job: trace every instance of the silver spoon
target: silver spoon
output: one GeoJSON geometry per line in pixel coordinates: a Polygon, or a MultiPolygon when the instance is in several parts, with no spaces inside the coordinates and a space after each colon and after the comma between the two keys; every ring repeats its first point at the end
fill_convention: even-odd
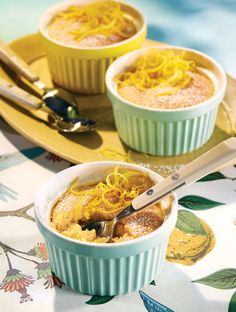
{"type": "Polygon", "coordinates": [[[0,40],[0,60],[8,66],[17,73],[24,77],[27,81],[33,84],[38,90],[42,91],[40,96],[46,105],[58,115],[62,117],[65,121],[72,122],[76,122],[79,117],[79,113],[77,105],[70,93],[64,90],[53,88],[49,88],[41,81],[36,73],[32,70],[28,64],[24,61],[10,48],[4,43],[0,40]]]}
{"type": "Polygon", "coordinates": [[[76,122],[65,121],[63,117],[62,117],[57,114],[47,106],[46,106],[44,102],[38,98],[24,90],[1,78],[0,79],[0,95],[7,99],[12,101],[21,107],[28,110],[34,115],[39,118],[49,123],[52,127],[56,128],[59,132],[70,133],[87,132],[95,130],[96,126],[96,122],[88,119],[76,118],[76,122]]]}
{"type": "Polygon", "coordinates": [[[111,221],[94,221],[82,224],[82,230],[88,229],[89,230],[95,229],[97,237],[106,237],[110,239],[112,238],[115,224],[120,220],[131,215],[137,211],[156,203],[174,191],[192,183],[196,181],[210,173],[231,162],[236,163],[236,138],[231,138],[224,141],[199,157],[158,184],[155,185],[134,199],[131,204],[123,210],[111,221]]]}
{"type": "Polygon", "coordinates": [[[75,133],[80,132],[78,133],[94,131],[96,128],[96,122],[92,120],[87,119],[83,119],[81,118],[76,120],[78,121],[74,123],[72,122],[66,122],[61,118],[57,115],[52,113],[48,115],[48,120],[51,125],[61,132],[68,133],[75,133]]]}

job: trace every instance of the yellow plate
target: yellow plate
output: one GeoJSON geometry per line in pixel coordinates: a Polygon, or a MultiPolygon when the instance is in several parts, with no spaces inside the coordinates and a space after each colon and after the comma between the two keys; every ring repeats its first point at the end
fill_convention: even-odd
{"type": "MultiPolygon", "coordinates": [[[[1,109],[1,116],[17,131],[30,140],[59,156],[74,163],[80,163],[101,160],[120,160],[140,163],[151,168],[164,176],[169,174],[192,160],[228,137],[235,135],[236,123],[236,82],[233,78],[228,77],[227,93],[218,113],[217,124],[213,135],[209,142],[199,149],[191,153],[173,157],[163,157],[151,156],[133,151],[122,143],[115,128],[111,105],[109,101],[105,95],[95,95],[91,96],[75,95],[76,100],[83,115],[91,119],[95,119],[98,123],[98,127],[97,131],[93,133],[77,134],[61,134],[56,131],[43,122],[31,116],[27,113],[7,101],[0,99],[1,109]]],[[[47,85],[52,85],[46,60],[40,38],[38,34],[34,34],[18,39],[10,44],[11,48],[30,65],[47,85]]],[[[2,68],[0,70],[0,77],[11,80],[7,71],[2,68]]],[[[146,40],[145,45],[159,44],[157,42],[146,40]]]]}

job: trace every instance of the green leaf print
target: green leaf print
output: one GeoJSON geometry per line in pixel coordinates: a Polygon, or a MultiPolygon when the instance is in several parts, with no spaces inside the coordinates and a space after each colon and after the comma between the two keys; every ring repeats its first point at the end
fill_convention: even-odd
{"type": "Polygon", "coordinates": [[[97,296],[95,295],[91,297],[91,299],[86,302],[87,304],[92,305],[96,305],[103,304],[108,302],[114,298],[114,296],[97,296]]]}
{"type": "Polygon", "coordinates": [[[224,205],[224,203],[214,201],[200,196],[192,195],[182,197],[179,201],[179,204],[184,207],[193,210],[205,210],[222,205],[224,205]]]}
{"type": "Polygon", "coordinates": [[[214,273],[200,279],[192,281],[193,282],[204,284],[209,286],[212,287],[220,289],[231,289],[236,288],[236,269],[234,268],[226,268],[228,269],[224,269],[217,271],[214,273]]]}
{"type": "Polygon", "coordinates": [[[231,298],[228,309],[228,312],[235,312],[236,310],[236,292],[234,292],[233,296],[231,298]]]}
{"type": "Polygon", "coordinates": [[[207,233],[201,223],[198,217],[193,214],[192,212],[184,210],[179,210],[178,212],[178,216],[177,220],[176,227],[183,232],[191,234],[200,235],[207,235],[207,233]]]}
{"type": "Polygon", "coordinates": [[[221,173],[219,172],[216,172],[212,173],[204,177],[197,181],[198,182],[204,182],[217,180],[222,179],[227,179],[227,177],[221,173]]]}

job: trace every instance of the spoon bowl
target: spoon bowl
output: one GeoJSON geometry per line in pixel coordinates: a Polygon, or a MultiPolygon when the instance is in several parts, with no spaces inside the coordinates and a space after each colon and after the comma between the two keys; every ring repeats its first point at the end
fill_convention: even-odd
{"type": "Polygon", "coordinates": [[[80,133],[94,131],[96,128],[96,122],[92,120],[87,119],[77,118],[72,121],[66,121],[58,116],[58,115],[52,113],[48,115],[48,120],[49,124],[55,128],[60,132],[67,133],[80,133]]]}
{"type": "Polygon", "coordinates": [[[48,108],[49,108],[65,120],[71,122],[77,122],[74,120],[79,118],[79,109],[77,104],[70,92],[60,88],[52,88],[46,87],[46,86],[43,82],[38,80],[32,83],[37,87],[37,89],[42,91],[43,93],[41,96],[48,108]]]}

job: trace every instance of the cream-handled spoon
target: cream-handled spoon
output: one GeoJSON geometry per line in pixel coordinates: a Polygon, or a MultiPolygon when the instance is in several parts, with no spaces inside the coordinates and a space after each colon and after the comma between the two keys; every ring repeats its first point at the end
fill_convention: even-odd
{"type": "Polygon", "coordinates": [[[39,77],[24,60],[19,57],[10,47],[0,40],[0,60],[18,74],[23,77],[40,91],[40,99],[17,87],[2,80],[0,82],[0,94],[27,109],[35,110],[40,108],[49,111],[49,123],[61,132],[69,133],[94,131],[96,127],[96,121],[80,117],[78,106],[69,92],[60,88],[50,88],[45,85],[43,81],[41,81],[39,77]]]}
{"type": "Polygon", "coordinates": [[[112,238],[115,224],[120,220],[128,216],[157,202],[174,191],[192,183],[227,164],[236,163],[236,137],[230,138],[222,142],[190,163],[185,166],[162,181],[149,189],[132,200],[132,203],[118,214],[112,221],[92,221],[81,225],[83,230],[87,229],[90,230],[95,229],[97,237],[105,237],[112,238]]]}
{"type": "Polygon", "coordinates": [[[0,60],[17,73],[23,77],[29,82],[36,87],[36,88],[40,93],[41,100],[53,111],[58,115],[63,118],[64,121],[69,122],[76,123],[80,117],[78,108],[76,103],[70,93],[64,90],[56,88],[51,88],[47,87],[44,83],[25,61],[18,56],[11,48],[4,43],[5,42],[0,41],[0,60]]]}
{"type": "Polygon", "coordinates": [[[76,118],[76,122],[72,122],[66,121],[54,111],[49,108],[45,103],[45,102],[24,90],[18,87],[10,82],[0,78],[0,96],[1,96],[11,101],[24,109],[28,110],[32,114],[45,121],[51,126],[56,129],[60,132],[69,133],[77,133],[94,131],[96,127],[96,122],[92,120],[80,118],[76,118]],[[35,115],[34,112],[40,113],[35,115]]]}

